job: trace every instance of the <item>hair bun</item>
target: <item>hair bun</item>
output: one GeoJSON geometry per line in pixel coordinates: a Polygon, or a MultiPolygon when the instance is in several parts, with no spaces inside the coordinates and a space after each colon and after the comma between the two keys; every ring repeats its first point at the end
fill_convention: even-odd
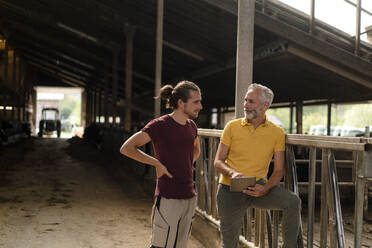
{"type": "Polygon", "coordinates": [[[165,100],[169,100],[167,99],[171,98],[173,90],[174,89],[173,86],[168,84],[168,85],[163,86],[160,90],[160,95],[161,99],[165,100]]]}

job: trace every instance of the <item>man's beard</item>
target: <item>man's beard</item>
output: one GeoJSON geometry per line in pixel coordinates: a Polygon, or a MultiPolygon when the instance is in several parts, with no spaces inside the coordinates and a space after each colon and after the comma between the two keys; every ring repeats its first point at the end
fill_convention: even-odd
{"type": "Polygon", "coordinates": [[[261,108],[256,108],[258,109],[249,110],[245,110],[244,112],[245,118],[249,120],[256,119],[258,117],[258,113],[261,112],[261,108]]]}
{"type": "Polygon", "coordinates": [[[187,111],[185,108],[183,112],[185,112],[183,113],[187,115],[189,119],[196,119],[198,116],[199,111],[197,112],[195,112],[187,111]]]}

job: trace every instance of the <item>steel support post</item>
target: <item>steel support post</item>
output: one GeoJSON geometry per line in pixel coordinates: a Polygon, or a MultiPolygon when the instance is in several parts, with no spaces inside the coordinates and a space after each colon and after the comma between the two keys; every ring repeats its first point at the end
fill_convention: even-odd
{"type": "Polygon", "coordinates": [[[354,227],[354,247],[362,247],[362,241],[363,221],[363,209],[364,193],[365,189],[366,179],[364,175],[365,170],[366,162],[364,158],[365,154],[365,151],[361,152],[357,153],[356,165],[355,192],[354,227]]]}
{"type": "Polygon", "coordinates": [[[320,221],[321,219],[320,228],[320,246],[321,248],[325,248],[327,247],[328,225],[328,211],[327,204],[328,206],[327,197],[328,169],[327,171],[328,163],[328,149],[322,149],[322,153],[321,180],[322,183],[321,188],[321,200],[320,221]]]}
{"type": "Polygon", "coordinates": [[[302,101],[298,101],[297,103],[296,101],[296,116],[297,130],[297,134],[302,134],[303,130],[303,105],[302,101]]]}
{"type": "Polygon", "coordinates": [[[307,240],[307,248],[313,248],[314,221],[315,199],[315,189],[316,167],[316,150],[315,146],[310,148],[309,161],[309,175],[308,196],[308,219],[307,240]]]}
{"type": "Polygon", "coordinates": [[[331,126],[332,110],[332,103],[328,103],[327,106],[327,134],[328,136],[332,135],[331,132],[331,126]]]}
{"type": "Polygon", "coordinates": [[[328,156],[328,172],[329,186],[328,190],[329,194],[329,198],[331,202],[329,205],[329,211],[332,215],[333,226],[332,229],[333,235],[330,235],[331,239],[331,247],[335,247],[338,245],[339,248],[345,248],[345,237],[344,233],[342,213],[341,209],[340,196],[338,182],[336,165],[334,155],[332,151],[329,151],[328,156]]]}

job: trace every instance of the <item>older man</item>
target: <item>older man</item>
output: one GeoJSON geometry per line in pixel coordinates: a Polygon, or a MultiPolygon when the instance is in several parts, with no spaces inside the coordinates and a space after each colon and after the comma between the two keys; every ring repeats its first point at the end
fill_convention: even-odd
{"type": "Polygon", "coordinates": [[[220,182],[217,195],[217,202],[218,212],[221,219],[221,235],[224,248],[237,248],[242,220],[245,212],[248,207],[283,210],[282,228],[284,247],[296,247],[299,226],[301,202],[297,195],[278,186],[284,174],[284,168],[285,134],[283,130],[268,120],[265,113],[270,106],[274,96],[272,90],[260,84],[251,84],[248,88],[244,101],[245,118],[237,119],[229,122],[224,129],[216,155],[214,166],[221,174],[220,182]],[[230,178],[245,177],[247,176],[257,177],[256,184],[240,192],[230,192],[230,178]],[[268,180],[266,179],[270,163],[274,155],[274,167],[273,172],[268,180]]]}

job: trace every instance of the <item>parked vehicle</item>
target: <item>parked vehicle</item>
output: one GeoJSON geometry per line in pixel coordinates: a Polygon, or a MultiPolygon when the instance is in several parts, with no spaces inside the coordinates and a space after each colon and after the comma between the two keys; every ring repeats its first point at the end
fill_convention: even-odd
{"type": "Polygon", "coordinates": [[[326,126],[322,125],[311,125],[308,134],[311,135],[315,135],[319,136],[321,135],[325,135],[327,134],[327,130],[326,126]]]}
{"type": "Polygon", "coordinates": [[[42,118],[39,123],[39,131],[38,136],[41,137],[45,134],[52,134],[55,130],[57,133],[57,137],[60,137],[61,133],[61,123],[59,115],[59,110],[56,108],[44,108],[42,111],[42,118]]]}
{"type": "Polygon", "coordinates": [[[332,132],[331,131],[332,136],[341,136],[341,134],[343,127],[341,126],[337,126],[335,127],[334,128],[332,132]]]}
{"type": "Polygon", "coordinates": [[[356,137],[356,136],[364,134],[364,132],[365,132],[363,128],[346,127],[342,129],[341,134],[340,136],[349,137],[356,137]]]}

